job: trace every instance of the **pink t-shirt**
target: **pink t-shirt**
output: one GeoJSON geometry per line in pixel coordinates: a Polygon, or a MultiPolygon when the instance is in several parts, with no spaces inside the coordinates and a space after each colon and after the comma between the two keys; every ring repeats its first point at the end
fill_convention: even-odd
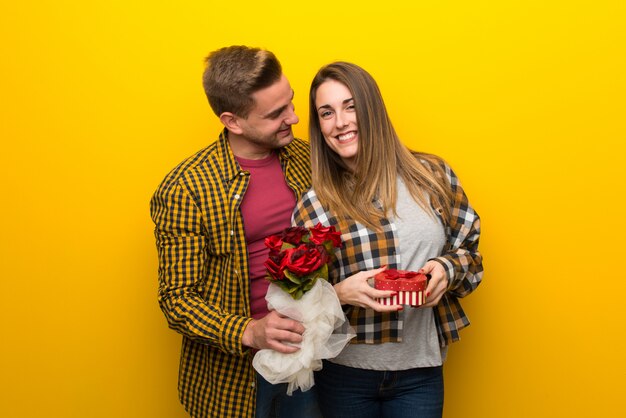
{"type": "Polygon", "coordinates": [[[272,153],[269,157],[259,160],[251,160],[235,157],[243,170],[250,172],[249,184],[240,207],[243,219],[249,261],[251,314],[253,318],[258,319],[266,315],[268,311],[265,297],[269,283],[266,279],[266,270],[264,265],[270,250],[264,245],[264,241],[267,236],[278,233],[285,228],[291,226],[291,216],[296,203],[295,194],[287,185],[277,153],[272,153]]]}

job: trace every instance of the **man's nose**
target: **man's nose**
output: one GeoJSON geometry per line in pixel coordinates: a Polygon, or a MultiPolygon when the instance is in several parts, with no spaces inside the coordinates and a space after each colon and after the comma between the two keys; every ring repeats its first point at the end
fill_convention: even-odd
{"type": "Polygon", "coordinates": [[[285,123],[289,125],[293,125],[298,123],[299,122],[299,118],[295,112],[295,108],[291,108],[289,114],[288,113],[286,120],[285,118],[285,123]]]}

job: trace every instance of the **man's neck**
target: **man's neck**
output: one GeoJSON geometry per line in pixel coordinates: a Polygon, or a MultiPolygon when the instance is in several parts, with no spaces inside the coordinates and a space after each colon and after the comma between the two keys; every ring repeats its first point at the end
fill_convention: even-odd
{"type": "Polygon", "coordinates": [[[251,160],[255,160],[267,158],[274,150],[262,147],[261,147],[253,143],[243,136],[235,134],[229,131],[228,134],[228,138],[233,154],[238,157],[251,160]]]}

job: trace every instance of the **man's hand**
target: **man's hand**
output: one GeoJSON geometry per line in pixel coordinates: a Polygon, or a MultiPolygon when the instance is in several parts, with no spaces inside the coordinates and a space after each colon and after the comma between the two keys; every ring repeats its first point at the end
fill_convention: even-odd
{"type": "Polygon", "coordinates": [[[302,340],[302,335],[305,330],[304,326],[299,322],[291,319],[275,311],[270,311],[265,317],[258,320],[253,319],[247,326],[242,337],[242,345],[258,349],[271,349],[283,353],[292,353],[298,351],[300,348],[289,344],[299,344],[302,340]]]}

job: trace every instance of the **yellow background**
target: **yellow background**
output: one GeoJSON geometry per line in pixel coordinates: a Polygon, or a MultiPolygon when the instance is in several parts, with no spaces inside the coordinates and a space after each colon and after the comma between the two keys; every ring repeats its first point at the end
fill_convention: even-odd
{"type": "Polygon", "coordinates": [[[397,129],[409,147],[442,155],[455,168],[483,222],[484,283],[464,304],[473,324],[452,348],[446,366],[446,417],[621,417],[626,374],[624,245],[625,221],[626,2],[620,1],[353,1],[327,2],[257,1],[54,1],[3,2],[0,12],[0,64],[1,275],[0,417],[183,417],[176,390],[180,336],[169,330],[156,302],[157,262],[147,202],[159,182],[176,163],[215,139],[221,127],[206,102],[200,83],[204,55],[222,46],[239,43],[264,47],[276,52],[296,92],[295,103],[301,119],[296,135],[306,138],[308,85],[319,66],[338,58],[361,64],[377,78],[397,129]]]}

